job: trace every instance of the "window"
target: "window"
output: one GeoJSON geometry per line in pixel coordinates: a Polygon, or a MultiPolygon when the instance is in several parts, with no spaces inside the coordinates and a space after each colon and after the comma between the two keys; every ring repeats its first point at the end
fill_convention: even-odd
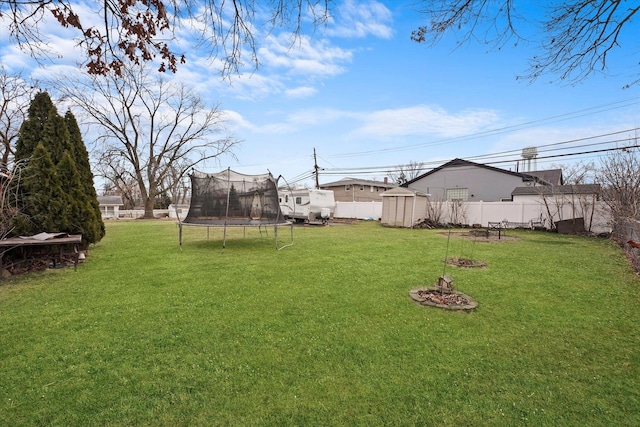
{"type": "Polygon", "coordinates": [[[360,191],[364,191],[364,185],[360,185],[360,191]]]}
{"type": "Polygon", "coordinates": [[[349,185],[345,185],[345,191],[348,192],[351,190],[351,186],[349,185]]]}
{"type": "Polygon", "coordinates": [[[468,188],[453,188],[451,189],[446,189],[446,200],[449,201],[467,201],[468,199],[468,188]]]}
{"type": "Polygon", "coordinates": [[[296,197],[295,199],[295,203],[299,205],[302,204],[302,197],[296,197]]]}

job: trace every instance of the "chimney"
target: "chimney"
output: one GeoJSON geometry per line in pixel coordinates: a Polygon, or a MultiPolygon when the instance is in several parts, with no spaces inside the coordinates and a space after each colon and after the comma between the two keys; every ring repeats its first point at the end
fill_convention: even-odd
{"type": "Polygon", "coordinates": [[[387,184],[388,182],[388,177],[384,177],[384,184],[387,184]]]}

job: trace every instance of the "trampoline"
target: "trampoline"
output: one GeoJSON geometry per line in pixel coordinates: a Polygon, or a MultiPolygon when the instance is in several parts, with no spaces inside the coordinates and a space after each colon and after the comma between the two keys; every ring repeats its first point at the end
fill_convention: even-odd
{"type": "Polygon", "coordinates": [[[224,229],[222,247],[226,248],[227,228],[232,227],[257,227],[262,235],[263,229],[266,233],[268,227],[274,227],[274,245],[277,251],[293,245],[293,224],[285,220],[279,205],[277,180],[269,173],[257,175],[249,175],[236,172],[229,169],[216,173],[206,173],[194,171],[190,174],[191,186],[191,201],[187,217],[182,221],[178,218],[180,248],[182,248],[183,234],[183,226],[192,226],[207,227],[207,235],[210,227],[220,227],[224,229]],[[289,227],[290,235],[290,241],[282,245],[278,244],[278,231],[279,227],[289,227]]]}

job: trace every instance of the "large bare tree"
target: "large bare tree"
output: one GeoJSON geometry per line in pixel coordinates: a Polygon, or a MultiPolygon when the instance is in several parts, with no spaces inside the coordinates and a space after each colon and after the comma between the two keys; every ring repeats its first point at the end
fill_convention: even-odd
{"type": "Polygon", "coordinates": [[[35,93],[35,88],[25,80],[20,73],[11,74],[2,66],[0,66],[0,148],[2,151],[0,157],[0,165],[4,168],[10,168],[9,164],[13,157],[14,151],[14,145],[18,138],[20,127],[27,117],[28,110],[32,97],[35,93]]]}
{"type": "Polygon", "coordinates": [[[551,164],[550,169],[560,169],[562,172],[563,185],[578,185],[590,183],[594,181],[597,168],[594,162],[578,161],[578,162],[569,164],[557,163],[551,164]]]}
{"type": "Polygon", "coordinates": [[[597,181],[602,187],[603,199],[609,207],[615,223],[624,218],[640,219],[640,151],[637,138],[630,142],[627,148],[623,147],[619,150],[613,151],[601,159],[597,175],[597,181]]]}
{"type": "Polygon", "coordinates": [[[410,161],[409,164],[397,166],[394,170],[387,171],[387,174],[393,182],[399,185],[402,185],[414,179],[423,174],[426,170],[425,163],[421,162],[414,161],[410,161]]]}
{"type": "Polygon", "coordinates": [[[113,70],[118,76],[127,62],[142,63],[156,58],[161,60],[159,69],[175,71],[180,63],[185,61],[186,52],[178,52],[172,42],[178,29],[189,29],[198,34],[200,46],[209,51],[211,56],[223,61],[223,72],[236,71],[243,61],[243,53],[249,55],[251,61],[257,65],[257,31],[273,29],[277,27],[286,28],[295,36],[299,35],[306,22],[311,22],[314,26],[328,19],[331,0],[285,0],[271,1],[249,0],[119,0],[87,2],[87,8],[68,0],[0,0],[0,30],[3,22],[14,40],[34,57],[45,58],[48,52],[45,39],[40,32],[47,18],[52,17],[61,25],[76,31],[78,44],[83,48],[89,73],[104,74],[113,70]]]}
{"type": "Polygon", "coordinates": [[[540,49],[538,54],[530,58],[529,68],[524,77],[533,80],[545,74],[558,75],[562,80],[579,81],[598,71],[605,71],[611,55],[623,47],[623,40],[629,43],[626,55],[636,56],[636,63],[629,85],[640,84],[640,72],[638,67],[637,35],[640,31],[640,23],[637,18],[640,11],[640,3],[636,1],[602,0],[567,0],[552,2],[516,2],[512,0],[421,0],[420,5],[428,23],[413,32],[412,39],[421,43],[438,43],[445,34],[456,33],[461,43],[476,40],[499,49],[510,43],[514,44],[530,42],[537,44],[540,49]],[[525,32],[532,26],[536,31],[525,32]]]}
{"type": "Polygon", "coordinates": [[[110,73],[103,76],[95,76],[87,80],[67,80],[59,87],[62,93],[83,110],[88,117],[89,124],[99,129],[94,154],[101,164],[98,169],[113,171],[105,178],[114,180],[114,186],[132,179],[137,183],[140,196],[144,204],[146,218],[152,218],[155,197],[171,189],[174,179],[181,179],[196,165],[219,158],[223,154],[233,155],[232,149],[238,142],[234,137],[222,135],[224,121],[219,107],[207,108],[199,97],[185,85],[166,81],[163,75],[151,73],[145,65],[122,68],[120,76],[110,73]]]}

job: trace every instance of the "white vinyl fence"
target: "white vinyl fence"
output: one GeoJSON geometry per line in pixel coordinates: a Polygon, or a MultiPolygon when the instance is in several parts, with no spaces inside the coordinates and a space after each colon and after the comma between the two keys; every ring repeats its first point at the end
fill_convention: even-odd
{"type": "MultiPolygon", "coordinates": [[[[585,228],[590,231],[597,233],[610,232],[612,227],[608,208],[604,202],[596,202],[587,207],[577,206],[569,202],[561,203],[545,203],[541,200],[524,200],[522,201],[500,202],[464,202],[461,209],[462,223],[470,225],[479,224],[484,227],[490,222],[499,222],[504,221],[516,223],[542,222],[545,227],[551,228],[550,219],[555,222],[575,218],[584,218],[585,228]]],[[[446,203],[443,210],[448,213],[455,212],[450,203],[446,203]]],[[[446,219],[450,218],[445,214],[446,219]]]]}
{"type": "MultiPolygon", "coordinates": [[[[487,227],[489,222],[500,222],[504,221],[523,224],[533,222],[537,223],[542,222],[545,227],[552,228],[548,218],[557,221],[578,218],[584,218],[585,228],[595,233],[611,232],[612,227],[608,207],[602,202],[597,202],[586,208],[574,204],[568,201],[550,203],[549,201],[545,202],[540,198],[526,200],[501,202],[440,202],[441,217],[439,219],[441,223],[452,223],[468,225],[478,225],[482,227],[487,227]]],[[[382,215],[382,208],[383,202],[337,202],[334,218],[363,219],[380,219],[382,215]]],[[[427,218],[415,218],[414,222],[417,223],[427,218]]],[[[435,205],[439,202],[429,202],[435,205]]]]}
{"type": "MultiPolygon", "coordinates": [[[[499,222],[506,221],[512,223],[542,222],[545,227],[550,228],[549,217],[556,221],[577,218],[584,218],[585,228],[595,233],[611,232],[612,226],[608,208],[604,202],[596,202],[587,208],[576,206],[568,201],[564,202],[545,203],[542,199],[529,199],[520,201],[496,202],[440,202],[441,207],[437,208],[441,211],[440,223],[446,223],[450,222],[472,226],[476,224],[482,227],[487,227],[489,222],[499,222]]],[[[383,207],[383,202],[336,202],[334,218],[373,220],[378,220],[382,217],[383,207]]],[[[154,210],[154,216],[158,218],[177,218],[176,210],[181,219],[185,218],[188,212],[188,205],[171,206],[170,210],[154,210]]],[[[119,210],[119,218],[141,218],[144,214],[144,210],[119,210]]],[[[415,218],[414,222],[417,223],[427,218],[415,218]]],[[[439,202],[431,202],[433,207],[439,202]]]]}
{"type": "Polygon", "coordinates": [[[360,219],[373,220],[379,220],[382,215],[382,202],[336,202],[336,205],[334,214],[334,218],[360,219]]]}

